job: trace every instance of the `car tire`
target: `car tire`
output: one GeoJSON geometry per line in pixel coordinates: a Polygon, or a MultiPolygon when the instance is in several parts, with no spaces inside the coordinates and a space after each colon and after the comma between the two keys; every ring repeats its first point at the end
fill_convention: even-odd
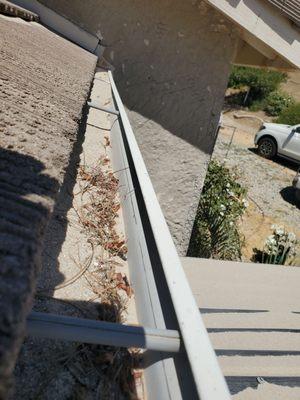
{"type": "Polygon", "coordinates": [[[263,137],[265,138],[260,139],[258,143],[258,151],[259,155],[265,158],[270,159],[274,157],[276,155],[277,151],[277,147],[276,143],[272,138],[268,137],[263,137]]]}

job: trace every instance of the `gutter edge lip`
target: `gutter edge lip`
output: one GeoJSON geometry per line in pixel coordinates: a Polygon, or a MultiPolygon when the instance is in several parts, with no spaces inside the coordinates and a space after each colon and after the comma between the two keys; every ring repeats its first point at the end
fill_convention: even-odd
{"type": "Polygon", "coordinates": [[[209,400],[213,398],[216,400],[229,400],[230,396],[228,388],[218,363],[216,355],[213,349],[197,305],[182,267],[181,262],[174,244],[166,222],[159,204],[142,156],[137,143],[124,107],[113,78],[112,72],[108,71],[110,81],[113,93],[124,129],[141,189],[153,233],[161,260],[165,276],[172,300],[177,318],[179,327],[193,375],[199,397],[203,400],[209,400]]]}

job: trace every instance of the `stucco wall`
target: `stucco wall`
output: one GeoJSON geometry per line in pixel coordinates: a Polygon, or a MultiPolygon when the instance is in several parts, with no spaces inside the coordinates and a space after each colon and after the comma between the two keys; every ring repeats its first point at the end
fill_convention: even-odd
{"type": "Polygon", "coordinates": [[[232,25],[213,9],[200,0],[153,0],[149,1],[125,0],[90,0],[86,1],[76,0],[41,0],[44,4],[70,19],[92,33],[101,33],[106,47],[105,57],[115,68],[115,76],[123,101],[130,111],[129,115],[155,189],[177,246],[183,255],[186,251],[208,159],[212,152],[215,139],[214,135],[221,109],[231,61],[237,36],[232,25]]]}
{"type": "Polygon", "coordinates": [[[96,62],[96,57],[53,33],[38,24],[0,15],[0,186],[0,371],[0,400],[5,399],[11,386],[11,374],[25,331],[25,322],[27,314],[30,310],[36,280],[41,262],[41,252],[46,225],[52,211],[57,193],[61,186],[76,136],[83,106],[86,101],[96,62]]]}

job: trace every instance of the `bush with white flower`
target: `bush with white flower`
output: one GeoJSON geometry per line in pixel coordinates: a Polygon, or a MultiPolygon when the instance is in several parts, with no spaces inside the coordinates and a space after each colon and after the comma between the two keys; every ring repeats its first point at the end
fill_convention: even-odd
{"type": "Polygon", "coordinates": [[[284,227],[276,225],[272,225],[272,234],[267,237],[265,241],[264,246],[262,251],[254,249],[254,261],[262,263],[270,264],[287,265],[292,265],[295,259],[296,255],[296,251],[298,242],[296,236],[293,232],[288,232],[284,227]]]}
{"type": "Polygon", "coordinates": [[[229,260],[241,260],[241,248],[243,244],[238,228],[238,222],[248,206],[246,198],[246,189],[241,186],[237,181],[237,176],[222,164],[216,161],[211,161],[209,165],[200,200],[189,250],[189,255],[199,257],[229,260]]]}

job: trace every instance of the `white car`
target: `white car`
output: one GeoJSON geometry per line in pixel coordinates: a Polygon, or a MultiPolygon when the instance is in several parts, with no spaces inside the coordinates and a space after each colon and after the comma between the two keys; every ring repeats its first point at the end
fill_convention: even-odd
{"type": "Polygon", "coordinates": [[[263,123],[259,131],[255,137],[254,142],[258,147],[258,153],[262,156],[269,159],[277,155],[292,159],[296,161],[300,161],[300,125],[293,126],[273,123],[263,123]]]}

